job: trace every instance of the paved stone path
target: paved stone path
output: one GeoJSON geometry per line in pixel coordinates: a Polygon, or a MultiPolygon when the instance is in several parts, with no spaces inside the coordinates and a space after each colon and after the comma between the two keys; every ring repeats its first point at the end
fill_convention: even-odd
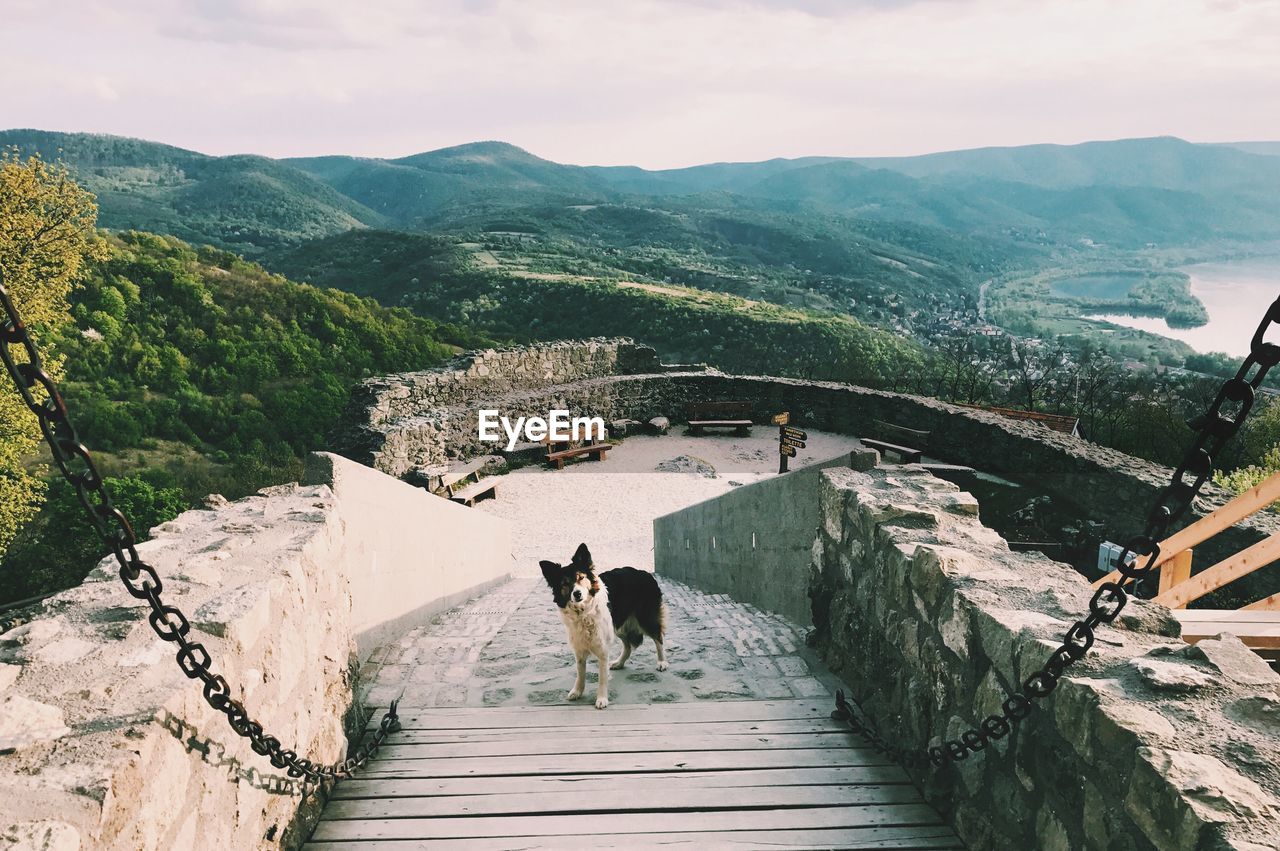
{"type": "MultiPolygon", "coordinates": [[[[573,659],[560,617],[542,578],[518,578],[469,603],[442,614],[374,653],[362,672],[362,696],[366,705],[380,708],[401,695],[407,707],[555,705],[563,703],[573,680],[573,659]]],[[[706,700],[790,698],[824,698],[833,694],[835,683],[806,648],[804,631],[782,617],[659,577],[668,609],[667,646],[670,671],[656,672],[652,642],[647,642],[633,654],[625,670],[612,672],[609,694],[611,703],[665,703],[706,700]]],[[[587,695],[594,694],[595,661],[589,662],[587,695]]]]}

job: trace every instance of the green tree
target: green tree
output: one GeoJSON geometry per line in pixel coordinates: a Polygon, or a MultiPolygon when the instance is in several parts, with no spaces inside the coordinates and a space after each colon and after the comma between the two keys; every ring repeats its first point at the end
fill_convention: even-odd
{"type": "MultiPolygon", "coordinates": [[[[93,197],[70,179],[64,166],[47,164],[37,156],[22,160],[13,152],[0,153],[0,277],[38,343],[44,343],[69,319],[67,298],[74,283],[80,278],[86,260],[102,251],[94,231],[96,208],[93,197]]],[[[40,477],[41,469],[29,466],[40,437],[38,423],[9,385],[7,376],[0,397],[0,556],[8,549],[18,531],[37,514],[45,489],[40,477]]],[[[56,378],[62,373],[59,358],[45,356],[45,369],[56,378]]]]}
{"type": "MultiPolygon", "coordinates": [[[[1221,471],[1215,474],[1214,479],[1215,483],[1232,492],[1238,494],[1255,487],[1271,476],[1280,472],[1280,444],[1268,450],[1259,462],[1230,471],[1221,471]]],[[[1272,503],[1271,510],[1280,509],[1280,503],[1272,503]]]]}
{"type": "MultiPolygon", "coordinates": [[[[0,602],[34,595],[71,586],[81,581],[89,568],[108,553],[88,521],[72,487],[58,478],[50,485],[48,500],[38,520],[26,528],[6,557],[0,575],[0,602]]],[[[157,487],[138,477],[108,478],[104,479],[115,504],[130,520],[140,538],[145,538],[148,530],[177,516],[188,505],[180,488],[172,487],[157,487]]]]}

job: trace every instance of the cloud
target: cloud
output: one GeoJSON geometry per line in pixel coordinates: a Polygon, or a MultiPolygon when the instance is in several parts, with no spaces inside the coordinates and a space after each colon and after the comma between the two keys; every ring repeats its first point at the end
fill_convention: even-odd
{"type": "Polygon", "coordinates": [[[779,12],[794,12],[821,17],[839,17],[859,14],[871,10],[892,11],[929,3],[968,3],[974,0],[667,0],[674,5],[690,4],[728,11],[756,8],[779,12]]]}
{"type": "Polygon", "coordinates": [[[73,19],[37,13],[29,0],[0,33],[0,71],[13,83],[0,91],[0,115],[7,124],[113,132],[152,138],[216,153],[399,155],[475,139],[500,138],[563,162],[662,165],[812,154],[901,154],[968,146],[1164,134],[1195,138],[1280,137],[1280,64],[1273,37],[1280,28],[1280,0],[1232,4],[1209,0],[1075,0],[1070,4],[1000,0],[626,0],[362,0],[82,0],[73,19]],[[63,46],[54,63],[39,46],[57,41],[63,46]]]}
{"type": "Polygon", "coordinates": [[[89,81],[89,87],[98,98],[104,101],[112,102],[120,100],[120,94],[107,78],[98,74],[89,81]]]}

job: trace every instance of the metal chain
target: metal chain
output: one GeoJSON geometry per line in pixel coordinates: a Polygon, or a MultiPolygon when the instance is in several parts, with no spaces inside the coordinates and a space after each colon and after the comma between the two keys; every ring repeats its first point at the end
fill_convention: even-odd
{"type": "Polygon", "coordinates": [[[1020,688],[1004,700],[1000,711],[954,738],[927,749],[906,749],[890,744],[868,721],[858,718],[840,690],[831,717],[844,720],[875,749],[908,766],[930,763],[936,766],[962,761],[1006,736],[1034,710],[1034,702],[1053,693],[1067,668],[1085,656],[1094,643],[1097,627],[1114,622],[1127,603],[1130,595],[1124,588],[1125,581],[1140,582],[1151,574],[1160,556],[1159,541],[1167,536],[1171,526],[1185,515],[1214,470],[1214,458],[1242,426],[1253,405],[1257,390],[1271,368],[1280,363],[1280,345],[1264,342],[1271,325],[1280,323],[1280,297],[1269,307],[1251,339],[1251,350],[1235,376],[1225,381],[1206,412],[1188,423],[1197,433],[1169,483],[1159,494],[1148,514],[1143,532],[1130,538],[1117,560],[1121,581],[1100,584],[1089,604],[1089,614],[1068,628],[1062,644],[1050,654],[1042,667],[1023,681],[1020,688]]]}
{"type": "Polygon", "coordinates": [[[369,761],[387,736],[398,729],[397,701],[393,701],[368,745],[359,747],[349,759],[329,765],[317,764],[282,746],[280,740],[266,733],[261,724],[251,718],[243,704],[231,696],[232,688],[226,679],[212,670],[212,659],[203,644],[189,640],[190,624],[182,610],[162,600],[163,583],[154,568],[139,557],[135,533],[125,515],[113,504],[103,478],[68,417],[67,408],[52,377],[43,369],[40,354],[6,287],[0,269],[0,306],[5,314],[0,330],[0,356],[25,405],[34,413],[59,473],[73,488],[91,524],[119,564],[119,577],[132,597],[148,602],[150,626],[162,640],[177,644],[176,663],[188,678],[201,680],[205,702],[225,716],[234,733],[249,740],[252,751],[269,759],[271,765],[308,784],[319,784],[347,778],[369,761]],[[25,352],[25,363],[14,356],[17,348],[25,352]],[[39,387],[45,392],[43,401],[32,391],[39,387]]]}

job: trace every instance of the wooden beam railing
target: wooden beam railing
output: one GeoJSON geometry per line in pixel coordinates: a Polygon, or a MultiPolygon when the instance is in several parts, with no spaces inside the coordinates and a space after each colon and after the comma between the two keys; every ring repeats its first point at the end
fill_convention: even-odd
{"type": "MultiPolygon", "coordinates": [[[[1206,516],[1160,542],[1160,553],[1155,564],[1159,577],[1158,591],[1153,601],[1168,606],[1181,624],[1183,640],[1191,644],[1227,632],[1233,634],[1280,671],[1280,591],[1237,610],[1203,609],[1188,610],[1187,605],[1280,559],[1280,531],[1192,575],[1193,549],[1218,533],[1280,500],[1280,473],[1276,473],[1206,516]]],[[[1122,581],[1120,571],[1114,571],[1093,585],[1109,581],[1122,581]]]]}
{"type": "Polygon", "coordinates": [[[1280,533],[1277,533],[1227,558],[1191,577],[1170,587],[1155,597],[1155,601],[1172,608],[1184,608],[1190,603],[1236,580],[1270,564],[1280,558],[1280,533]]]}
{"type": "MultiPolygon", "coordinates": [[[[1160,543],[1160,554],[1154,566],[1160,571],[1158,601],[1174,608],[1183,608],[1189,603],[1280,558],[1280,535],[1273,536],[1191,577],[1192,549],[1227,528],[1280,500],[1280,472],[1241,494],[1213,512],[1179,531],[1160,543]]],[[[1248,608],[1280,610],[1280,593],[1251,604],[1248,608]]],[[[1113,571],[1092,584],[1096,588],[1105,582],[1122,581],[1120,571],[1113,571]]]]}

